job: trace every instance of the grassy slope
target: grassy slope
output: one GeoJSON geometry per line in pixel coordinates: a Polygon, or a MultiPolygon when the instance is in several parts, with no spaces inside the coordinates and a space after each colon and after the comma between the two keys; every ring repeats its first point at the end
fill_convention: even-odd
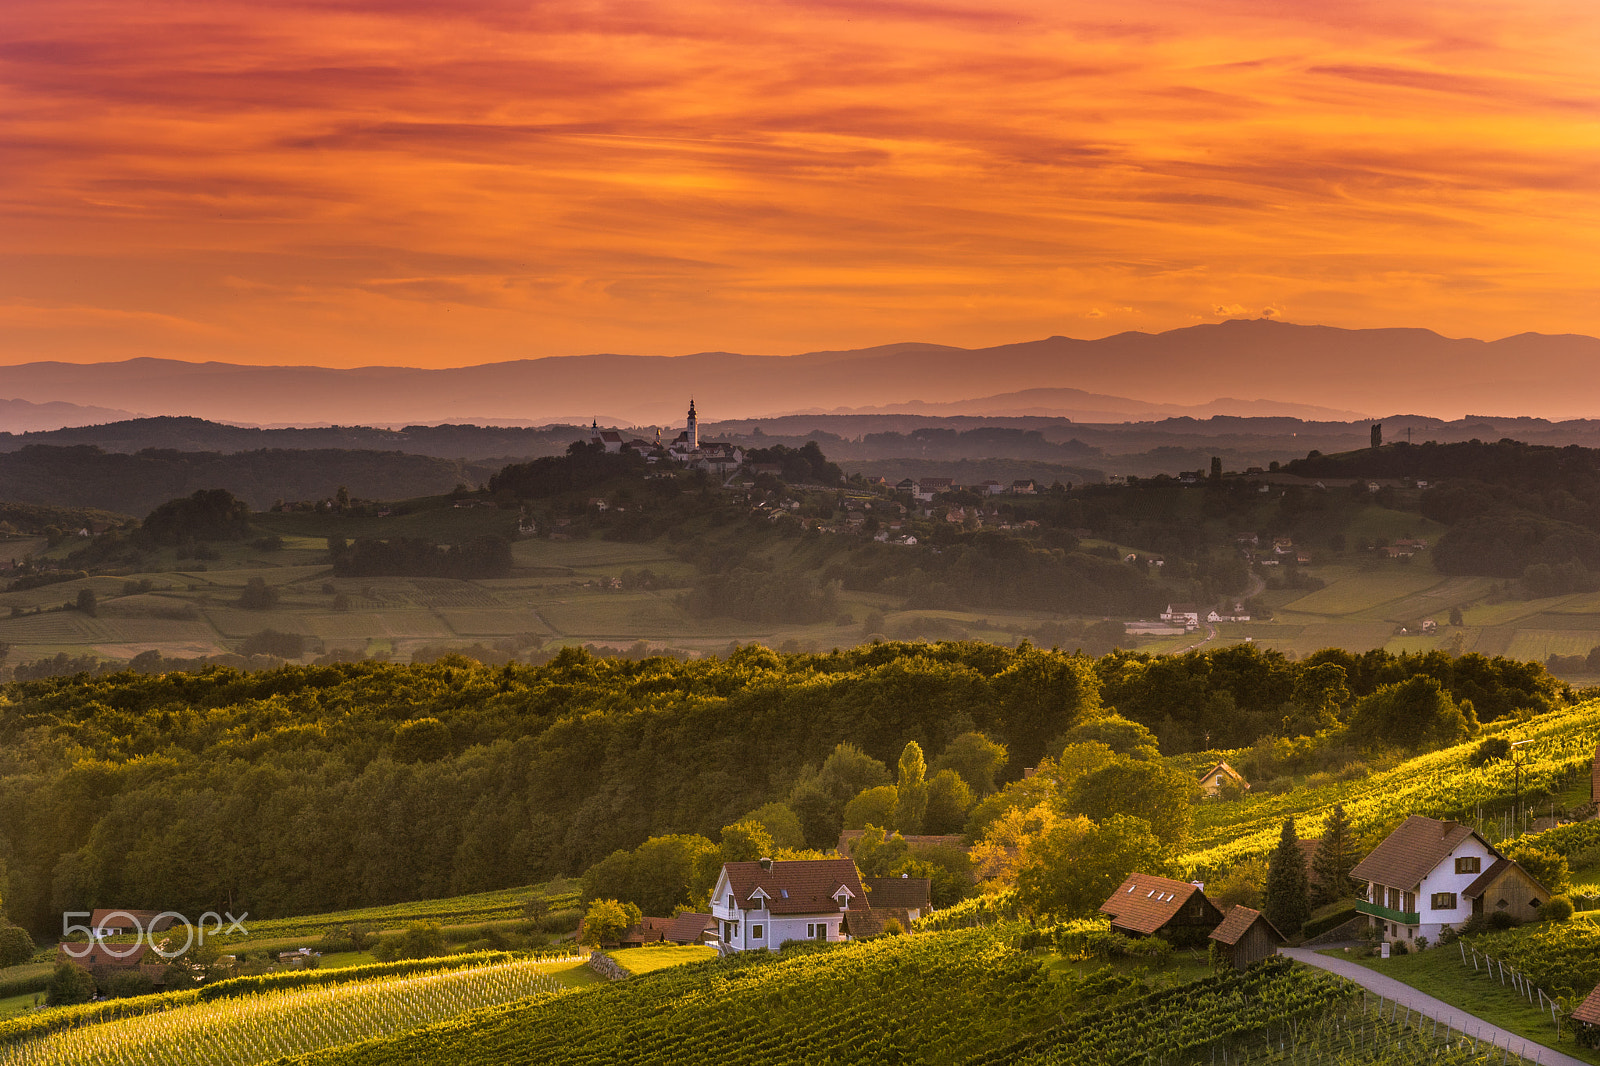
{"type": "MultiPolygon", "coordinates": [[[[1300,837],[1319,836],[1323,820],[1334,805],[1342,802],[1358,833],[1379,829],[1409,814],[1470,815],[1481,805],[1512,795],[1513,770],[1509,762],[1496,762],[1476,771],[1467,766],[1475,741],[1445,750],[1426,754],[1379,773],[1353,775],[1350,780],[1329,780],[1323,776],[1281,795],[1249,795],[1238,801],[1205,803],[1199,807],[1184,864],[1191,869],[1211,868],[1246,856],[1266,854],[1275,843],[1285,817],[1295,817],[1300,837]]],[[[1514,740],[1531,739],[1521,780],[1524,789],[1587,771],[1600,735],[1600,701],[1593,701],[1520,723],[1507,723],[1495,732],[1514,740]]]]}
{"type": "MultiPolygon", "coordinates": [[[[1382,959],[1373,957],[1353,958],[1355,962],[1400,981],[1501,1028],[1592,1063],[1600,1064],[1600,1052],[1575,1045],[1569,1027],[1564,1026],[1559,1042],[1549,1013],[1529,1004],[1511,989],[1483,972],[1475,972],[1470,965],[1463,965],[1456,947],[1444,946],[1413,954],[1382,959]]],[[[1342,952],[1331,950],[1323,953],[1351,958],[1342,952]]]]}
{"type": "Polygon", "coordinates": [[[710,946],[698,945],[652,945],[613,952],[611,956],[622,968],[632,974],[639,975],[666,968],[709,959],[716,957],[716,949],[710,946]]]}

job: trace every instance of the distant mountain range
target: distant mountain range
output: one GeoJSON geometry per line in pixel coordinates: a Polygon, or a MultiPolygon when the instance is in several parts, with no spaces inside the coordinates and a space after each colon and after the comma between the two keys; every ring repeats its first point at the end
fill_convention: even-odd
{"type": "MultiPolygon", "coordinates": [[[[163,415],[190,415],[250,425],[394,425],[454,422],[541,424],[607,411],[616,423],[677,425],[691,395],[707,420],[764,417],[800,411],[911,410],[914,405],[948,406],[951,413],[993,415],[1027,412],[1098,422],[1209,414],[1347,419],[1354,412],[1409,410],[1440,418],[1485,411],[1561,419],[1600,412],[1600,339],[1526,333],[1492,342],[1449,338],[1421,329],[1349,330],[1262,320],[1233,320],[1155,334],[1126,333],[1091,341],[1062,337],[977,349],[915,343],[777,357],[716,352],[676,357],[603,354],[518,361],[448,369],[252,366],[145,359],[103,364],[33,363],[4,368],[0,393],[35,404],[60,402],[163,415]]],[[[18,430],[0,411],[0,429],[18,430]]]]}
{"type": "MultiPolygon", "coordinates": [[[[125,410],[87,406],[59,401],[37,403],[14,399],[0,399],[0,431],[15,433],[52,431],[60,428],[102,424],[130,419],[138,416],[125,410]]],[[[0,369],[0,374],[8,374],[6,370],[0,369]]]]}

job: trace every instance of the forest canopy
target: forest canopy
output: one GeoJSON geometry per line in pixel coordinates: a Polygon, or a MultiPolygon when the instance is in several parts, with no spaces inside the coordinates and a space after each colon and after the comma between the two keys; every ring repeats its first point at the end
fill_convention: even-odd
{"type": "MultiPolygon", "coordinates": [[[[851,797],[890,784],[870,761],[894,767],[912,742],[929,755],[926,808],[908,812],[898,791],[885,819],[937,821],[1010,781],[1072,742],[1114,742],[1136,759],[1150,747],[1136,729],[1111,723],[1071,732],[1116,710],[1154,735],[1166,756],[1212,746],[1243,746],[1301,719],[1293,704],[1330,698],[1334,718],[1416,695],[1447,711],[1470,700],[1480,721],[1552,708],[1562,688],[1538,666],[1477,656],[1322,653],[1302,663],[1247,647],[1160,659],[1122,652],[1096,660],[1023,646],[879,643],[826,655],[782,655],[752,644],[719,659],[601,659],[567,648],[545,666],[482,666],[460,659],[410,666],[361,662],[244,673],[222,667],[197,673],[123,674],[17,682],[0,689],[0,854],[6,857],[3,894],[13,919],[44,929],[63,909],[137,905],[200,911],[232,899],[260,916],[314,912],[496,888],[579,871],[653,836],[694,833],[707,838],[778,801],[791,803],[805,840],[814,847],[838,832],[851,797]],[[1000,780],[994,742],[1010,753],[1000,780]],[[1436,683],[1394,688],[1418,676],[1436,683]]],[[[1410,746],[1417,738],[1377,732],[1362,743],[1410,746]]],[[[757,819],[782,829],[772,811],[757,819]]]]}

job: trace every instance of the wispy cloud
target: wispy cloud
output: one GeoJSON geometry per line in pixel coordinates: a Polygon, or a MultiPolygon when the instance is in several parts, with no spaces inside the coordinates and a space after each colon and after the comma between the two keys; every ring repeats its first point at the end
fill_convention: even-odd
{"type": "Polygon", "coordinates": [[[1242,312],[1345,325],[1426,325],[1449,333],[1600,332],[1592,279],[1600,274],[1599,12],[1575,0],[1386,3],[1128,0],[1110,17],[1086,19],[1041,0],[791,0],[756,6],[711,0],[558,3],[348,1],[262,5],[233,0],[163,0],[111,6],[79,0],[15,0],[0,51],[0,278],[14,304],[0,319],[0,362],[165,353],[242,360],[437,365],[599,350],[784,352],[916,338],[976,345],[1087,329],[1168,328],[1242,312]]]}

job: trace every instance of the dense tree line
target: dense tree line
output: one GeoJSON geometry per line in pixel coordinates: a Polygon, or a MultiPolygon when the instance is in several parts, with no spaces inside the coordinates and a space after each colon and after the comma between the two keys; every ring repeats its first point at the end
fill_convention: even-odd
{"type": "Polygon", "coordinates": [[[63,508],[99,508],[124,514],[146,514],[164,502],[221,485],[259,511],[279,500],[312,500],[332,497],[344,485],[356,496],[371,499],[403,499],[430,494],[443,494],[463,483],[475,485],[487,477],[492,467],[399,452],[275,449],[225,454],[149,449],[130,454],[109,453],[90,445],[67,447],[31,445],[14,452],[0,453],[0,498],[63,508]]]}
{"type": "Polygon", "coordinates": [[[751,464],[772,464],[781,467],[779,477],[790,484],[812,484],[830,486],[841,484],[844,479],[839,467],[827,459],[816,441],[809,441],[797,449],[778,444],[763,448],[751,448],[746,453],[746,461],[751,464]]]}
{"type": "Polygon", "coordinates": [[[603,445],[580,440],[570,444],[565,455],[542,457],[526,463],[507,465],[491,478],[488,485],[492,493],[506,493],[526,499],[543,499],[595,488],[617,479],[641,477],[647,468],[644,458],[628,450],[608,454],[603,445]]]}
{"type": "Polygon", "coordinates": [[[1434,563],[1442,572],[1524,578],[1529,567],[1546,567],[1532,576],[1530,591],[1543,595],[1592,589],[1589,570],[1600,570],[1600,450],[1572,445],[1564,447],[1530,445],[1506,439],[1495,442],[1400,444],[1327,456],[1314,454],[1288,464],[1289,472],[1317,478],[1393,478],[1444,481],[1427,489],[1421,497],[1422,514],[1453,527],[1435,544],[1434,563]]]}
{"type": "MultiPolygon", "coordinates": [[[[944,770],[960,778],[986,820],[1006,808],[981,797],[996,773],[992,753],[962,735],[980,733],[1010,750],[1005,777],[1059,755],[1068,738],[1138,750],[1101,729],[1071,734],[1114,705],[1133,721],[1149,720],[1170,754],[1197,747],[1206,728],[1222,743],[1222,705],[1256,723],[1285,722],[1290,704],[1332,703],[1333,722],[1359,720],[1363,700],[1411,698],[1445,709],[1471,699],[1479,717],[1536,711],[1556,696],[1556,685],[1535,666],[1476,657],[1325,654],[1302,664],[1247,649],[1161,661],[1123,654],[1100,660],[973,643],[928,645],[878,643],[832,654],[783,656],[753,645],[720,659],[598,659],[569,648],[541,667],[483,667],[456,658],[428,665],[349,663],[242,674],[234,670],[36,680],[0,689],[0,844],[12,917],[43,930],[62,909],[136,905],[202,910],[231,902],[260,916],[310,912],[486,889],[575,872],[652,836],[694,833],[708,838],[774,801],[791,807],[804,843],[816,845],[837,831],[853,798],[891,783],[884,774],[833,759],[841,742],[855,745],[866,760],[895,766],[911,743],[942,756],[928,768],[926,802],[884,796],[889,825],[944,820],[967,801],[944,770]],[[1419,676],[1437,680],[1437,691],[1396,694],[1392,688],[1419,676]]],[[[1138,794],[1125,766],[1104,770],[1106,790],[1138,794]]],[[[1073,815],[1100,813],[1090,795],[1070,791],[1073,815]]],[[[1405,746],[1414,739],[1379,731],[1366,744],[1405,746]]]]}

